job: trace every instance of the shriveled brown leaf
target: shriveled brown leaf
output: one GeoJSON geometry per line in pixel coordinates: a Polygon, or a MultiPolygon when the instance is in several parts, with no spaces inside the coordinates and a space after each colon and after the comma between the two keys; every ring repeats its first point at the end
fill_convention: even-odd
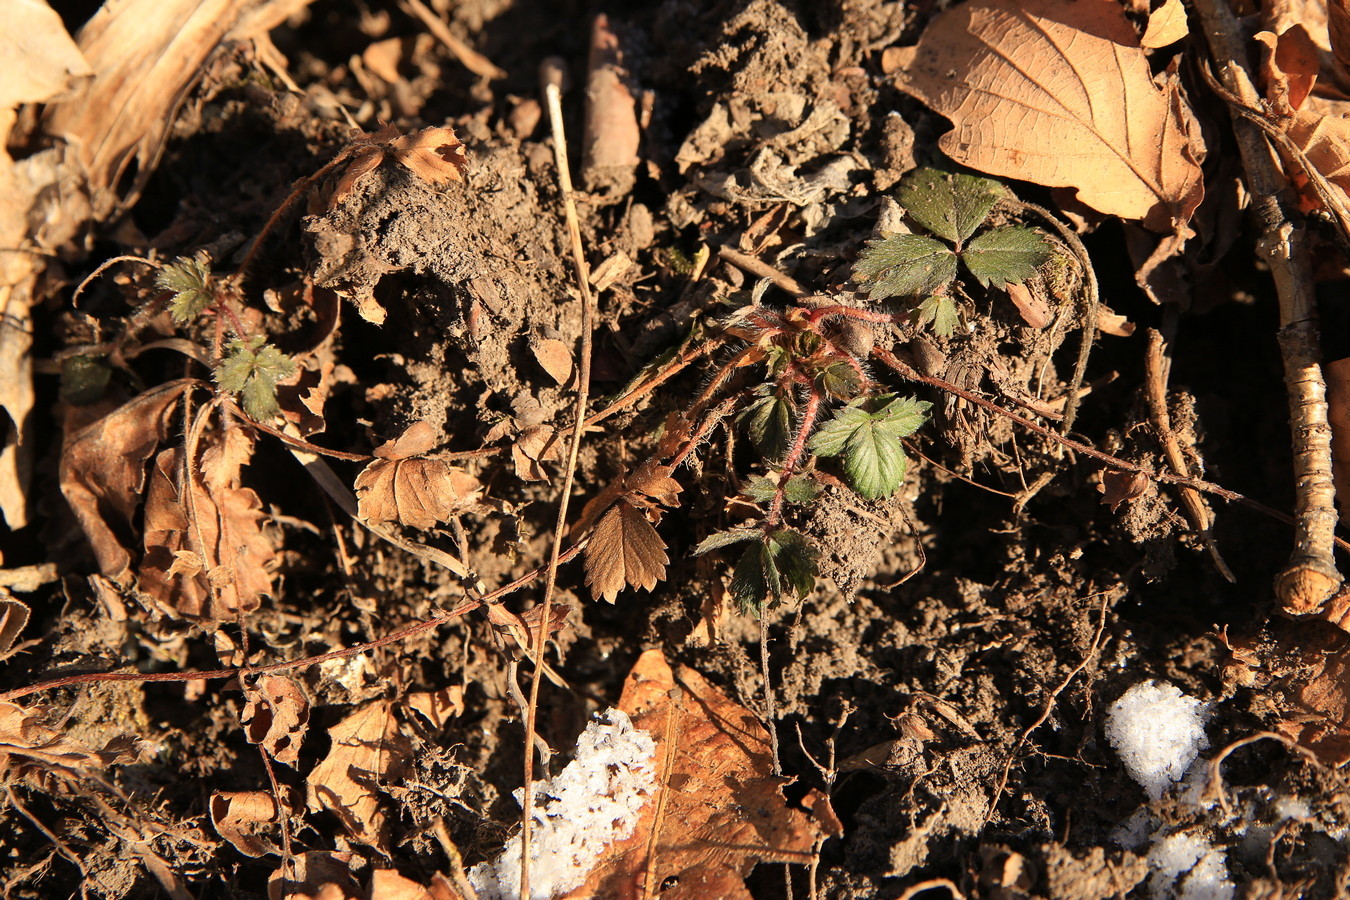
{"type": "Polygon", "coordinates": [[[215,792],[210,796],[209,809],[211,821],[217,833],[244,855],[255,858],[281,851],[271,835],[279,830],[275,798],[270,791],[247,791],[243,792],[215,792]]]}
{"type": "MultiPolygon", "coordinates": [[[[683,896],[738,897],[742,879],[760,862],[809,863],[817,841],[834,832],[835,819],[825,825],[790,807],[780,791],[787,780],[773,775],[769,734],[749,710],[731,700],[688,667],[673,671],[659,649],[644,653],[627,678],[619,707],[655,738],[661,795],[646,804],[634,834],[613,846],[587,878],[586,883],[565,896],[571,900],[600,897],[626,900],[643,896],[643,884],[654,894],[660,885],[690,882],[710,886],[710,892],[683,896]]],[[[815,809],[824,796],[812,790],[801,803],[815,809]]]]}
{"type": "Polygon", "coordinates": [[[1186,9],[1181,0],[1165,0],[1162,6],[1150,13],[1145,31],[1140,42],[1142,47],[1152,49],[1164,47],[1184,38],[1189,32],[1186,9]]]}
{"type": "Polygon", "coordinates": [[[174,447],[160,453],[152,469],[146,500],[144,523],[144,555],[137,574],[140,588],[165,610],[209,624],[235,620],[239,614],[257,609],[263,596],[272,593],[271,568],[278,552],[272,537],[264,527],[267,518],[253,489],[226,486],[212,491],[193,471],[186,486],[181,483],[181,451],[174,447]]]}
{"type": "Polygon", "coordinates": [[[355,483],[358,499],[358,511],[362,518],[373,524],[395,521],[407,526],[424,530],[433,528],[437,522],[448,522],[452,517],[476,503],[481,495],[480,484],[474,476],[441,460],[421,458],[381,459],[369,464],[358,476],[355,483]]]}
{"type": "Polygon", "coordinates": [[[1320,63],[1318,48],[1302,25],[1295,25],[1278,36],[1268,31],[1258,33],[1254,38],[1263,48],[1262,76],[1266,97],[1277,116],[1286,117],[1302,107],[1317,80],[1320,63]]]}
{"type": "MultiPolygon", "coordinates": [[[[1309,165],[1322,175],[1340,193],[1336,200],[1344,206],[1350,203],[1350,118],[1339,114],[1325,114],[1315,107],[1311,106],[1299,110],[1286,132],[1304,154],[1309,165]]],[[[1290,178],[1300,190],[1306,208],[1320,208],[1324,205],[1321,199],[1309,185],[1309,180],[1298,163],[1290,167],[1290,178]]]]}
{"type": "Polygon", "coordinates": [[[567,344],[560,340],[549,338],[543,338],[534,342],[531,348],[537,362],[554,380],[560,387],[566,387],[572,380],[574,368],[570,349],[567,344]]]}
{"type": "Polygon", "coordinates": [[[525,481],[548,481],[548,474],[541,463],[558,459],[561,454],[561,443],[553,427],[548,425],[538,424],[523,428],[512,446],[512,456],[517,476],[525,481]]]}
{"type": "Polygon", "coordinates": [[[465,710],[463,695],[463,686],[453,685],[434,692],[422,691],[405,694],[402,698],[403,705],[408,709],[414,710],[436,730],[440,731],[453,719],[463,714],[465,710]]]}
{"type": "Polygon", "coordinates": [[[629,586],[651,590],[664,576],[669,559],[665,552],[665,545],[654,527],[642,512],[625,501],[620,501],[600,518],[593,531],[585,552],[586,583],[594,595],[612,603],[620,591],[629,586]]]}
{"type": "Polygon", "coordinates": [[[284,861],[281,867],[270,876],[268,882],[268,900],[345,900],[362,894],[351,872],[351,862],[356,855],[349,851],[306,851],[284,861]]]}
{"type": "Polygon", "coordinates": [[[39,712],[8,701],[0,701],[0,782],[9,783],[21,779],[33,779],[45,785],[53,778],[71,782],[86,779],[103,784],[103,773],[110,765],[135,762],[138,756],[136,739],[129,735],[116,737],[101,749],[95,749],[67,736],[44,723],[39,712]]]}
{"type": "Polygon", "coordinates": [[[1102,473],[1102,480],[1098,487],[1099,492],[1103,494],[1101,502],[1110,507],[1112,514],[1116,513],[1122,503],[1138,498],[1146,491],[1150,483],[1149,478],[1141,473],[1107,470],[1102,473]]]}
{"type": "Polygon", "coordinates": [[[625,479],[625,489],[631,495],[635,494],[643,496],[668,507],[674,508],[680,504],[677,495],[683,490],[681,485],[672,477],[673,467],[650,460],[643,463],[625,479]]]}
{"type": "Polygon", "coordinates": [[[15,598],[8,590],[0,587],[0,660],[5,658],[29,620],[30,610],[28,606],[15,598]]]}
{"type": "Polygon", "coordinates": [[[252,433],[242,428],[233,427],[224,431],[222,438],[208,446],[201,455],[201,472],[207,487],[212,491],[219,491],[238,485],[242,466],[246,465],[252,457],[255,442],[252,433]]]}
{"type": "Polygon", "coordinates": [[[453,181],[464,181],[463,174],[468,165],[466,149],[449,126],[427,127],[414,133],[397,137],[390,144],[391,149],[397,159],[417,176],[431,184],[438,185],[453,181]]]}
{"type": "Polygon", "coordinates": [[[102,574],[120,584],[126,584],[132,556],[122,542],[131,536],[132,523],[146,484],[146,462],[168,435],[172,410],[193,382],[185,379],[165,384],[145,392],[70,437],[62,452],[60,468],[60,488],[92,547],[102,574]]]}
{"type": "Polygon", "coordinates": [[[245,689],[246,704],[240,718],[248,741],[262,747],[276,760],[292,767],[297,765],[300,746],[308,727],[310,711],[308,698],[298,682],[286,676],[264,674],[258,678],[254,686],[245,689]]]}
{"type": "Polygon", "coordinates": [[[436,447],[440,435],[436,429],[426,421],[418,421],[409,426],[397,437],[384,443],[374,450],[373,455],[381,459],[397,460],[426,454],[436,447]]]}
{"type": "Polygon", "coordinates": [[[969,0],[941,14],[928,25],[917,46],[900,56],[899,86],[954,122],[955,128],[940,138],[939,147],[956,161],[991,174],[1076,190],[1079,201],[1103,213],[1141,221],[1155,231],[1173,232],[1190,217],[1204,194],[1199,162],[1205,151],[1189,110],[1174,84],[1163,91],[1155,84],[1137,35],[1116,0],[969,0]]]}
{"type": "Polygon", "coordinates": [[[404,56],[404,42],[402,38],[395,37],[372,43],[362,52],[361,59],[365,66],[376,75],[389,84],[397,84],[402,79],[398,72],[398,67],[404,56]]]}
{"type": "Polygon", "coordinates": [[[331,747],[328,754],[307,777],[308,807],[315,811],[332,810],[352,838],[379,849],[387,848],[388,824],[379,797],[380,785],[401,777],[411,746],[401,733],[390,701],[377,700],[359,708],[330,729],[331,747]]]}

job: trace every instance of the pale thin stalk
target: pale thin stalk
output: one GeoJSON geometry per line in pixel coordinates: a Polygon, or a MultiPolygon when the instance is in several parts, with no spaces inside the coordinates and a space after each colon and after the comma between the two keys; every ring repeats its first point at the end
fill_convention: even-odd
{"type": "MultiPolygon", "coordinates": [[[[594,302],[590,289],[588,264],[585,260],[567,155],[567,147],[561,109],[561,66],[547,59],[541,69],[554,143],[554,153],[570,246],[582,300],[581,349],[578,368],[575,413],[548,567],[546,571],[542,605],[533,656],[537,666],[542,667],[549,626],[551,606],[566,527],[569,502],[581,442],[585,427],[585,413],[589,397],[594,302]]],[[[522,851],[520,897],[529,897],[529,851],[531,834],[533,799],[534,754],[531,750],[536,736],[536,723],[541,677],[538,667],[530,685],[529,701],[526,711],[526,749],[524,763],[524,811],[522,825],[522,851]]]]}

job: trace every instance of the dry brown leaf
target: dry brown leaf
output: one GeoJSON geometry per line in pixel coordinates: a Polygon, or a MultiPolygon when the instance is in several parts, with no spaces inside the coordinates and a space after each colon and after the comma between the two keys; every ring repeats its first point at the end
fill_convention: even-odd
{"type": "Polygon", "coordinates": [[[142,394],[71,436],[63,449],[60,467],[60,487],[91,545],[103,575],[122,585],[126,582],[132,556],[121,541],[130,537],[134,516],[146,484],[146,462],[168,435],[172,410],[192,382],[186,379],[163,384],[142,394]]]}
{"type": "Polygon", "coordinates": [[[1148,477],[1139,472],[1126,472],[1107,470],[1102,473],[1102,479],[1097,489],[1103,495],[1101,502],[1109,507],[1114,515],[1122,503],[1135,499],[1143,495],[1150,483],[1148,477]]]}
{"type": "Polygon", "coordinates": [[[481,495],[479,482],[474,476],[441,460],[421,458],[381,459],[369,464],[357,477],[355,484],[358,497],[358,513],[366,521],[376,525],[391,521],[397,521],[407,526],[424,530],[434,528],[437,522],[446,522],[478,501],[481,495]]]}
{"type": "Polygon", "coordinates": [[[258,678],[255,686],[245,689],[246,704],[240,718],[248,741],[262,747],[277,761],[292,767],[297,765],[300,746],[308,727],[310,710],[308,699],[299,683],[290,677],[266,674],[258,678]]]}
{"type": "Polygon", "coordinates": [[[114,764],[135,762],[138,756],[136,739],[131,736],[120,736],[110,741],[100,750],[96,750],[43,723],[39,712],[7,701],[0,701],[0,781],[7,783],[26,778],[37,780],[45,785],[52,777],[71,782],[86,779],[103,784],[103,770],[114,764]]]}
{"type": "Polygon", "coordinates": [[[625,501],[620,501],[601,517],[594,529],[585,551],[586,582],[593,595],[612,603],[625,586],[640,587],[650,591],[664,576],[669,559],[665,552],[665,545],[654,527],[642,512],[625,501]]]}
{"type": "Polygon", "coordinates": [[[425,421],[418,421],[406,428],[398,437],[386,442],[375,449],[373,455],[381,459],[397,460],[427,454],[437,445],[439,435],[435,428],[425,421]]]}
{"type": "Polygon", "coordinates": [[[284,861],[281,867],[268,878],[268,900],[345,900],[362,894],[351,872],[351,862],[356,855],[349,851],[306,851],[284,861]]]}
{"type": "MultiPolygon", "coordinates": [[[[1287,131],[1288,135],[1302,151],[1308,163],[1342,194],[1338,199],[1344,204],[1350,203],[1350,119],[1340,115],[1325,115],[1315,106],[1310,106],[1299,110],[1287,131]]],[[[1299,189],[1305,208],[1321,208],[1323,204],[1312,188],[1300,165],[1296,164],[1291,167],[1290,178],[1299,189]]]]}
{"type": "Polygon", "coordinates": [[[210,796],[209,809],[211,821],[217,833],[244,855],[255,858],[274,853],[279,853],[280,849],[270,836],[279,826],[277,820],[277,806],[273,794],[268,791],[248,791],[244,792],[215,792],[210,796]]]}
{"type": "Polygon", "coordinates": [[[372,874],[368,900],[464,900],[463,895],[455,889],[449,879],[438,873],[434,875],[429,885],[423,886],[403,876],[394,870],[377,869],[372,874]]]}
{"type": "Polygon", "coordinates": [[[452,718],[456,718],[464,713],[463,686],[453,685],[434,692],[411,692],[402,697],[401,702],[408,709],[414,710],[438,732],[446,726],[452,718]]]}
{"type": "Polygon", "coordinates": [[[1150,49],[1165,47],[1185,37],[1189,33],[1186,10],[1182,0],[1165,0],[1162,6],[1150,13],[1145,31],[1140,41],[1142,47],[1150,49]]]}
{"type": "Polygon", "coordinates": [[[402,79],[398,72],[398,67],[404,56],[404,39],[395,37],[372,43],[362,53],[361,60],[369,70],[390,85],[399,83],[402,79]]]}
{"type": "Polygon", "coordinates": [[[164,610],[208,624],[235,620],[239,614],[254,611],[272,590],[271,566],[278,552],[272,537],[264,527],[267,518],[253,489],[226,486],[213,491],[193,472],[186,487],[181,484],[181,451],[174,447],[161,452],[152,468],[145,506],[144,527],[145,553],[138,571],[139,587],[164,610]]]}
{"type": "Polygon", "coordinates": [[[31,611],[28,606],[15,598],[7,589],[0,588],[0,660],[5,658],[29,620],[31,611]]]}
{"type": "Polygon", "coordinates": [[[389,145],[397,159],[417,176],[431,184],[438,185],[453,181],[464,181],[463,174],[468,165],[466,149],[449,126],[427,127],[414,133],[397,137],[389,145]]]}
{"type": "Polygon", "coordinates": [[[1205,153],[1197,128],[1175,85],[1158,89],[1137,35],[1116,0],[970,0],[939,15],[928,26],[917,45],[902,56],[899,86],[954,122],[955,128],[940,139],[940,148],[956,161],[991,174],[1076,190],[1079,201],[1103,213],[1142,221],[1154,231],[1174,232],[1189,219],[1204,194],[1199,162],[1205,153]]]}
{"type": "MultiPolygon", "coordinates": [[[[838,824],[830,814],[825,825],[788,806],[780,790],[787,780],[772,775],[772,755],[767,731],[749,711],[724,695],[693,670],[682,667],[673,672],[660,650],[645,651],[627,678],[619,707],[655,738],[662,793],[647,803],[633,835],[611,846],[608,855],[591,871],[585,884],[565,896],[571,900],[601,897],[623,900],[656,894],[658,885],[691,883],[714,885],[713,892],[686,896],[738,897],[737,884],[722,873],[731,873],[741,880],[760,862],[809,863],[816,843],[838,824]],[[641,893],[644,880],[650,894],[641,893]]],[[[802,804],[815,809],[824,796],[811,790],[802,804]]]]}
{"type": "Polygon", "coordinates": [[[1262,76],[1265,86],[1266,97],[1276,115],[1282,117],[1290,116],[1303,105],[1317,80],[1320,63],[1319,51],[1303,25],[1295,25],[1278,36],[1268,31],[1258,33],[1253,38],[1263,46],[1262,76]]]}
{"type": "Polygon", "coordinates": [[[387,849],[388,827],[378,794],[381,785],[399,778],[410,751],[408,741],[400,733],[391,702],[379,699],[359,708],[329,730],[332,743],[328,754],[307,777],[308,807],[315,811],[332,810],[353,838],[378,849],[387,849]]]}
{"type": "Polygon", "coordinates": [[[552,426],[537,424],[523,428],[511,448],[513,461],[517,476],[524,481],[548,481],[548,475],[541,463],[560,458],[561,452],[561,442],[552,426]]]}
{"type": "Polygon", "coordinates": [[[554,380],[561,387],[567,387],[572,380],[574,368],[571,351],[566,343],[557,339],[545,338],[535,342],[531,348],[537,362],[554,380]]]}

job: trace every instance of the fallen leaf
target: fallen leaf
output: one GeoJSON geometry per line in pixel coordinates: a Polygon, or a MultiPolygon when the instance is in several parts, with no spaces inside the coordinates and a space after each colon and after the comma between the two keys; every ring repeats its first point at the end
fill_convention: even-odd
{"type": "Polygon", "coordinates": [[[1189,32],[1186,10],[1182,0],[1165,0],[1162,6],[1150,13],[1145,31],[1140,41],[1142,47],[1152,49],[1164,47],[1183,39],[1189,32]]]}
{"type": "Polygon", "coordinates": [[[389,144],[396,158],[418,177],[434,185],[438,185],[453,181],[463,181],[463,174],[468,165],[466,149],[449,126],[426,128],[414,133],[397,137],[389,144]]]}
{"type": "Polygon", "coordinates": [[[1329,43],[1335,67],[1342,83],[1350,82],[1350,0],[1328,0],[1327,6],[1328,16],[1329,43]]]}
{"type": "Polygon", "coordinates": [[[7,654],[30,619],[30,610],[28,606],[15,598],[7,589],[0,588],[0,659],[4,659],[7,654]]]}
{"type": "MultiPolygon", "coordinates": [[[[744,878],[760,862],[810,863],[815,846],[838,826],[832,814],[819,821],[788,805],[780,790],[788,779],[772,776],[772,756],[768,732],[750,712],[721,693],[696,672],[683,666],[673,672],[660,650],[645,651],[626,680],[619,707],[655,738],[661,788],[657,798],[644,804],[641,818],[632,836],[613,845],[582,886],[564,896],[573,900],[602,897],[620,900],[655,895],[661,885],[712,885],[711,892],[689,891],[684,897],[740,897],[744,878]]],[[[824,796],[813,790],[801,801],[803,806],[823,809],[824,796]]]]}
{"type": "Polygon", "coordinates": [[[1254,39],[1263,46],[1262,78],[1264,83],[1266,99],[1270,102],[1273,112],[1280,117],[1287,117],[1302,107],[1317,80],[1320,63],[1320,53],[1303,25],[1295,25],[1277,36],[1272,32],[1266,31],[1255,34],[1254,39]]]}
{"type": "Polygon", "coordinates": [[[431,451],[436,446],[439,435],[435,428],[425,421],[419,420],[404,430],[398,437],[384,443],[374,450],[374,454],[377,458],[396,460],[423,455],[431,451]]]}
{"type": "Polygon", "coordinates": [[[424,886],[403,876],[394,870],[378,869],[373,872],[368,896],[370,900],[464,900],[464,895],[454,888],[449,879],[439,873],[433,875],[430,885],[424,886]]]}
{"type": "Polygon", "coordinates": [[[290,677],[266,674],[259,677],[255,685],[245,689],[246,703],[241,718],[247,740],[265,749],[272,758],[294,768],[297,764],[300,746],[308,727],[310,710],[308,700],[300,684],[290,677]]]}
{"type": "Polygon", "coordinates": [[[917,45],[900,58],[899,86],[954,122],[955,128],[940,138],[939,147],[954,160],[990,174],[1076,190],[1079,201],[1103,213],[1142,221],[1154,231],[1172,232],[1189,219],[1204,194],[1199,163],[1205,152],[1190,112],[1175,85],[1162,90],[1155,84],[1136,32],[1115,0],[970,0],[939,15],[928,26],[917,45]]]}
{"type": "Polygon", "coordinates": [[[132,557],[122,541],[131,535],[133,520],[146,483],[146,463],[159,444],[168,438],[171,412],[193,381],[185,379],[164,384],[140,395],[71,436],[62,451],[60,467],[60,487],[92,547],[102,574],[121,585],[126,583],[132,557]]]}
{"type": "Polygon", "coordinates": [[[446,522],[478,501],[481,494],[479,481],[469,473],[442,460],[419,458],[377,460],[369,464],[357,477],[355,484],[358,497],[358,513],[365,520],[376,525],[390,521],[397,521],[404,525],[424,530],[433,528],[437,522],[446,522]]]}
{"type": "Polygon", "coordinates": [[[328,754],[307,777],[308,807],[314,811],[332,811],[354,839],[378,849],[387,849],[388,824],[378,796],[382,784],[397,780],[401,775],[410,751],[409,743],[401,734],[390,701],[377,700],[357,709],[328,731],[332,743],[328,754]]]}
{"type": "Polygon", "coordinates": [[[1101,502],[1109,507],[1114,515],[1122,503],[1138,498],[1146,491],[1150,482],[1147,476],[1137,472],[1123,472],[1112,470],[1107,470],[1102,473],[1102,479],[1097,489],[1103,495],[1101,502]]]}
{"type": "Polygon", "coordinates": [[[389,84],[396,84],[402,80],[398,72],[398,67],[404,55],[402,38],[395,37],[372,43],[362,52],[361,60],[370,71],[389,84]]]}
{"type": "Polygon", "coordinates": [[[561,387],[567,387],[572,380],[574,368],[571,352],[567,344],[559,340],[546,338],[536,341],[531,348],[537,362],[554,380],[561,387]]]}
{"type": "Polygon", "coordinates": [[[414,710],[437,731],[443,730],[450,720],[463,714],[465,710],[463,695],[463,686],[453,685],[434,692],[421,691],[405,694],[401,701],[406,708],[414,710]]]}
{"type": "Polygon", "coordinates": [[[511,449],[517,476],[525,481],[548,481],[548,475],[541,463],[558,459],[561,454],[561,442],[552,426],[539,424],[526,427],[522,429],[511,449]]]}
{"type": "Polygon", "coordinates": [[[182,484],[181,452],[177,447],[161,451],[153,467],[146,496],[144,523],[144,555],[138,570],[138,584],[164,610],[205,623],[231,621],[260,607],[262,597],[271,594],[273,581],[270,567],[277,555],[275,543],[263,526],[268,519],[254,490],[235,486],[212,489],[202,481],[197,470],[189,473],[187,486],[182,484]],[[186,550],[194,556],[179,555],[186,550]]]}
{"type": "Polygon", "coordinates": [[[245,792],[214,792],[209,799],[209,812],[212,824],[218,834],[244,855],[255,858],[281,852],[277,844],[269,835],[279,829],[276,800],[270,791],[249,791],[245,792]]]}
{"type": "Polygon", "coordinates": [[[640,587],[649,591],[663,578],[669,559],[665,552],[665,545],[654,527],[642,512],[625,501],[619,501],[601,517],[593,530],[585,551],[586,582],[592,594],[612,603],[625,586],[640,587]]]}
{"type": "Polygon", "coordinates": [[[103,771],[114,764],[135,762],[138,758],[136,738],[128,735],[117,736],[100,749],[93,748],[44,723],[39,712],[8,701],[0,701],[0,782],[7,784],[23,779],[38,779],[44,782],[52,776],[71,782],[87,779],[103,785],[103,771]]]}
{"type": "Polygon", "coordinates": [[[284,861],[281,867],[268,877],[268,900],[343,900],[361,894],[351,871],[351,862],[356,855],[349,851],[306,851],[284,861]]]}

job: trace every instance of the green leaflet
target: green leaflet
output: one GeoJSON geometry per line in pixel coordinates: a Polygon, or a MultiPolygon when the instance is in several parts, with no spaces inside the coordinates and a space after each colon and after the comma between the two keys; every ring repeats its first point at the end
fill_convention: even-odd
{"type": "Polygon", "coordinates": [[[254,419],[265,421],[276,416],[280,411],[276,397],[276,383],[295,372],[295,362],[265,341],[261,336],[252,338],[232,340],[227,349],[227,354],[214,375],[220,389],[240,395],[245,412],[254,419]]]}
{"type": "Polygon", "coordinates": [[[1050,255],[1050,247],[1038,233],[1028,228],[1007,226],[992,229],[982,234],[969,243],[961,255],[961,261],[982,286],[1004,287],[1008,283],[1020,283],[1032,275],[1050,255]]]}
{"type": "Polygon", "coordinates": [[[888,394],[872,398],[862,398],[838,410],[833,418],[824,424],[811,439],[809,450],[820,456],[843,456],[845,473],[853,489],[866,499],[877,499],[891,495],[901,486],[908,463],[900,440],[916,431],[926,420],[931,403],[888,394]]]}

